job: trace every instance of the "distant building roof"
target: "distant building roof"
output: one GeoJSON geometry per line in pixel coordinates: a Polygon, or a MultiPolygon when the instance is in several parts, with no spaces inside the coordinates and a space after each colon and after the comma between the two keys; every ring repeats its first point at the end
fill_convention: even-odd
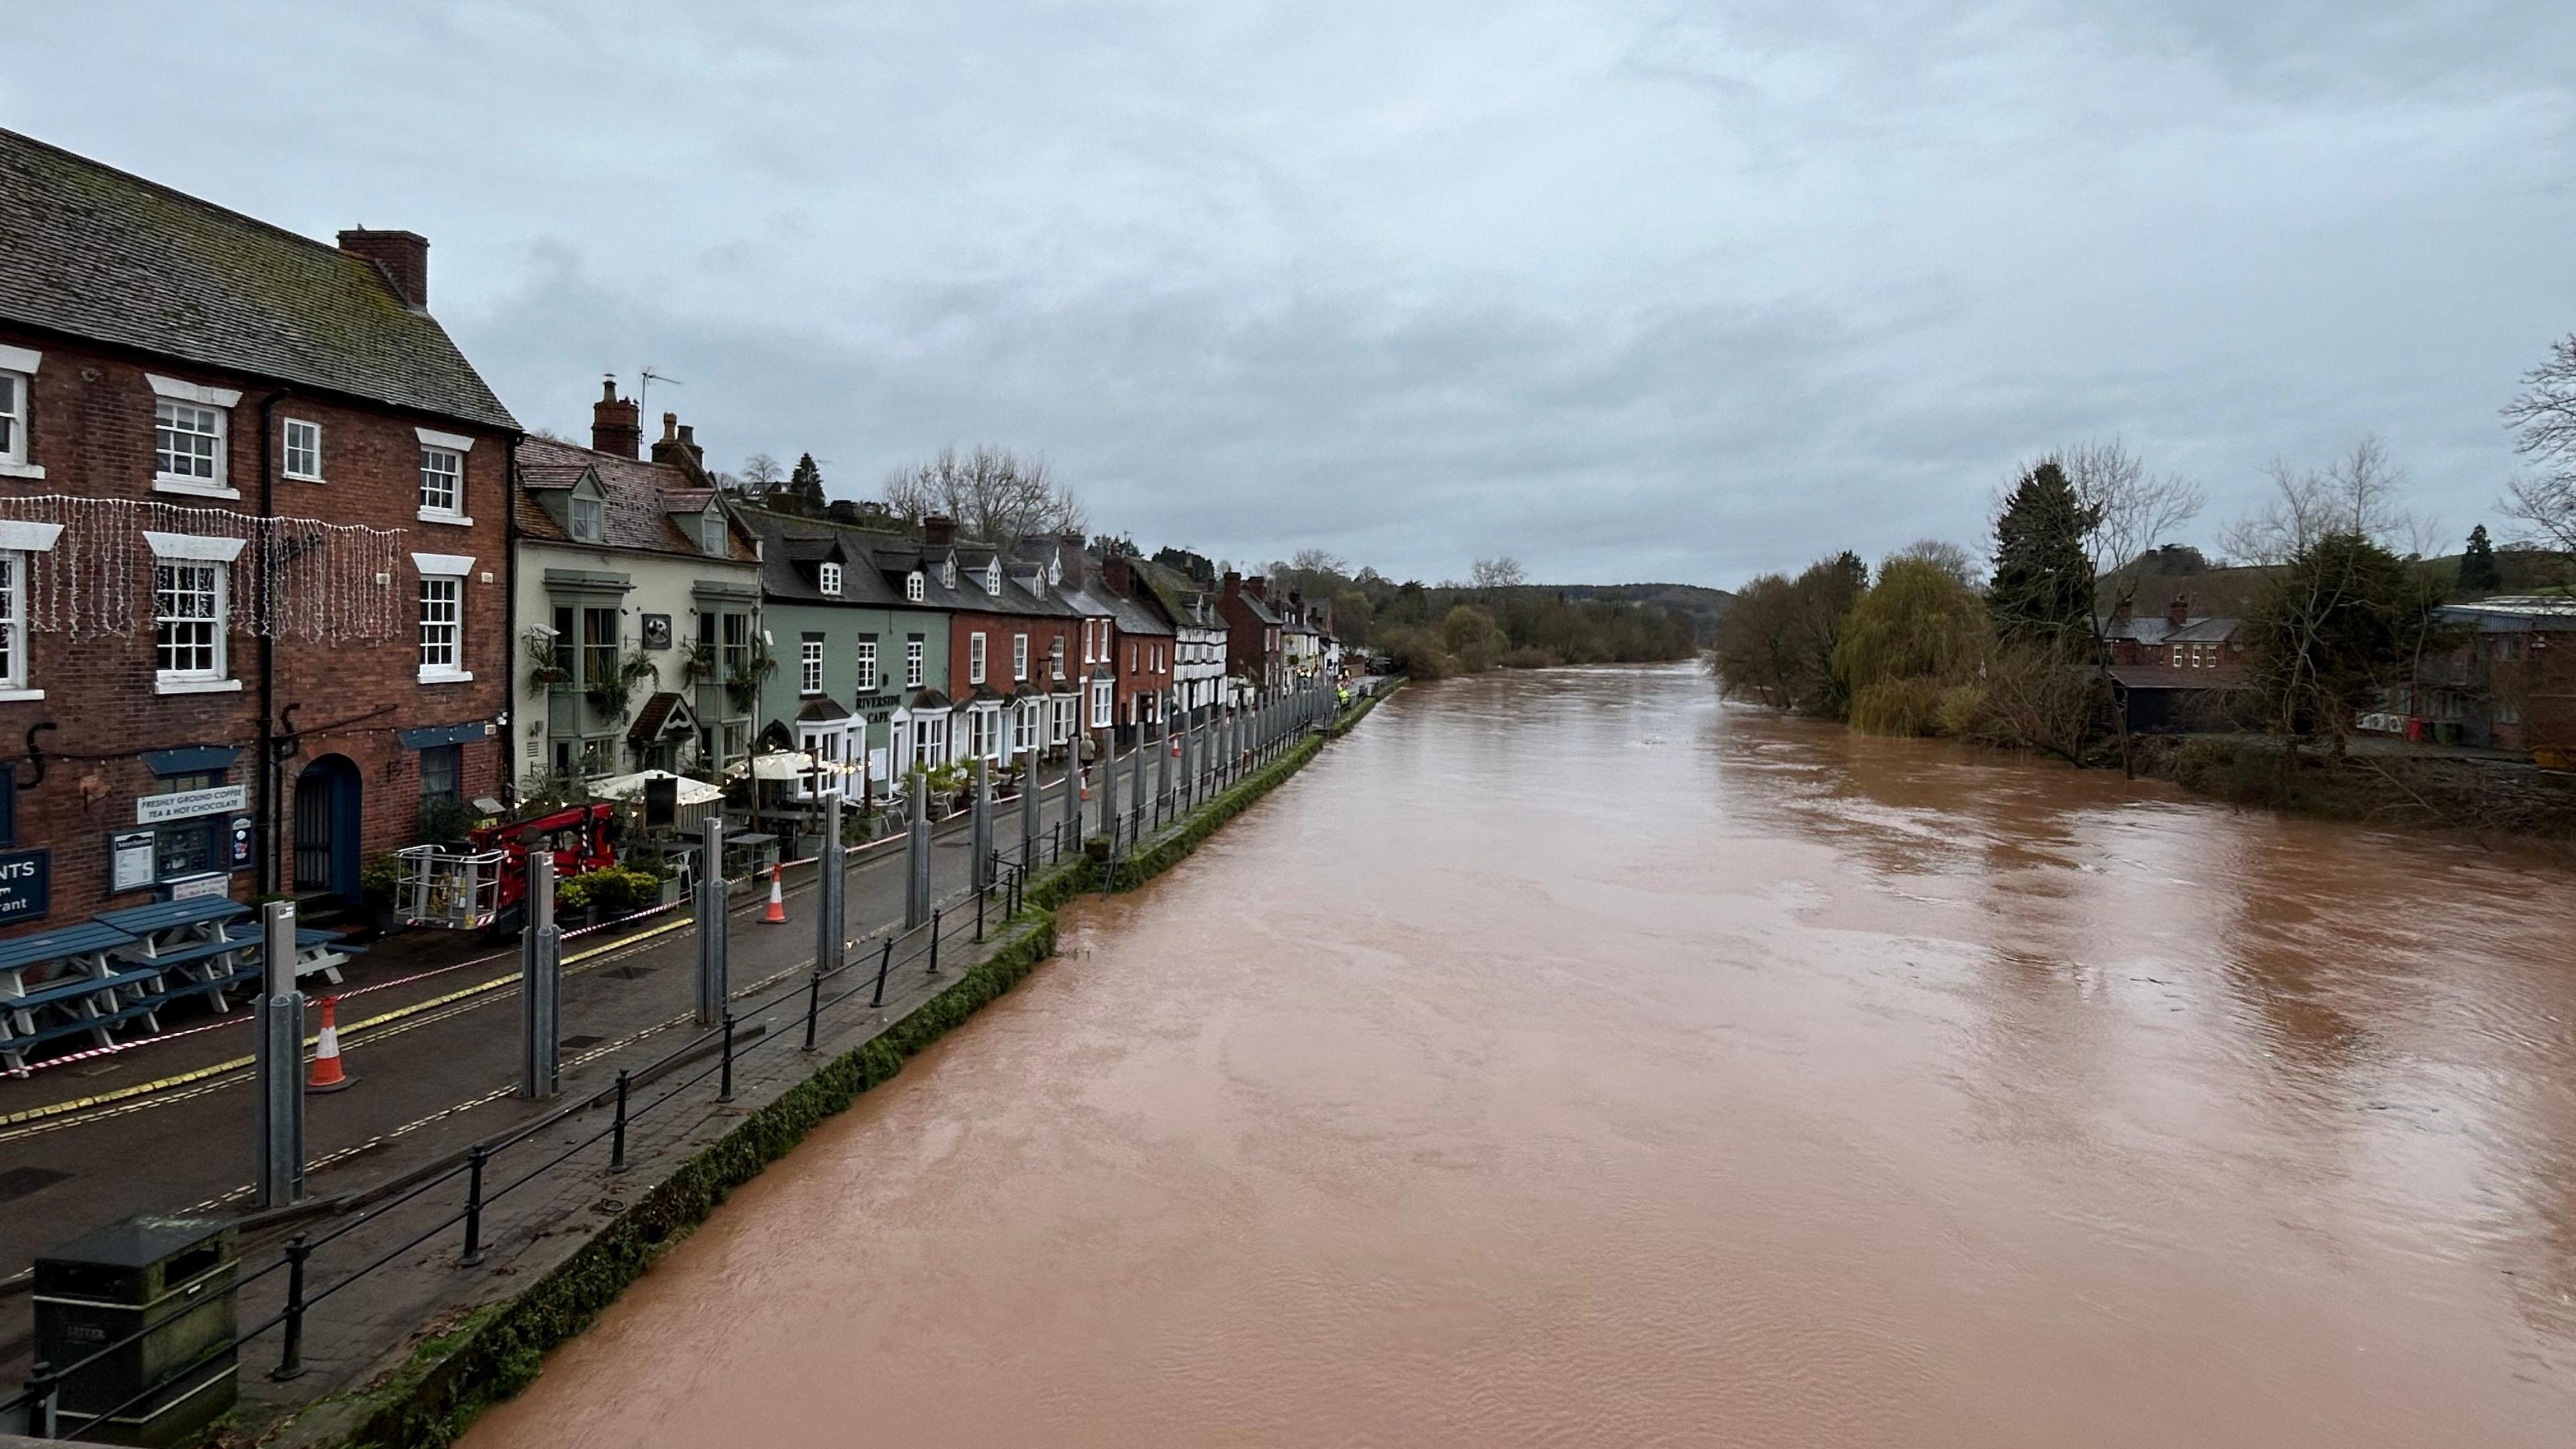
{"type": "MultiPolygon", "coordinates": [[[[675,464],[646,461],[533,436],[522,439],[515,452],[521,490],[513,505],[522,536],[532,541],[579,547],[625,548],[716,559],[673,519],[701,515],[715,495],[697,486],[687,470],[675,464]],[[600,541],[575,540],[538,495],[573,490],[585,476],[596,480],[603,499],[603,537],[600,541]]],[[[729,512],[725,561],[751,563],[753,554],[748,533],[729,512]]]]}
{"type": "Polygon", "coordinates": [[[2545,632],[2576,631],[2576,598],[2546,595],[2497,596],[2473,602],[2438,606],[2433,612],[2437,621],[2452,627],[2472,627],[2481,632],[2545,632]]]}
{"type": "Polygon", "coordinates": [[[0,130],[0,317],[46,330],[515,432],[520,427],[434,318],[405,304],[373,262],[10,131],[0,130]]]}

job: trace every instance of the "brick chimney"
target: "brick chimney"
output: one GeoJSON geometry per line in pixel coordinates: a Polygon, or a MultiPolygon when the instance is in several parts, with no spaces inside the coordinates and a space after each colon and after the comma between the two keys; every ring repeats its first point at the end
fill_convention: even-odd
{"type": "Polygon", "coordinates": [[[1266,603],[1268,599],[1266,591],[1266,577],[1254,576],[1243,581],[1243,591],[1266,603]]]}
{"type": "Polygon", "coordinates": [[[614,375],[604,378],[601,399],[594,404],[593,437],[592,448],[596,451],[630,459],[640,456],[641,441],[639,408],[635,401],[618,397],[614,375]]]}
{"type": "Polygon", "coordinates": [[[1067,587],[1078,590],[1086,585],[1088,559],[1083,547],[1085,537],[1077,531],[1067,531],[1058,536],[1059,554],[1064,582],[1067,587]]]}
{"type": "Polygon", "coordinates": [[[2178,629],[2184,627],[2188,620],[2190,600],[2187,594],[2176,594],[2169,603],[2166,610],[2166,618],[2171,627],[2178,629]]]}
{"type": "Polygon", "coordinates": [[[956,535],[955,521],[947,515],[933,514],[924,517],[921,521],[923,544],[929,548],[945,548],[953,545],[956,535]]]}
{"type": "Polygon", "coordinates": [[[1103,572],[1104,582],[1109,591],[1122,597],[1132,595],[1134,577],[1129,559],[1124,554],[1111,552],[1104,561],[1103,572]]]}
{"type": "Polygon", "coordinates": [[[413,310],[427,310],[427,239],[413,232],[353,229],[338,232],[338,247],[343,252],[374,263],[398,298],[413,310]]]}
{"type": "Polygon", "coordinates": [[[703,474],[703,451],[694,443],[693,428],[679,424],[675,413],[667,412],[663,416],[664,436],[652,446],[652,459],[657,463],[678,466],[695,477],[703,474]]]}
{"type": "Polygon", "coordinates": [[[1228,599],[1240,597],[1244,590],[1244,581],[1240,572],[1230,571],[1223,576],[1221,583],[1221,596],[1228,599]]]}

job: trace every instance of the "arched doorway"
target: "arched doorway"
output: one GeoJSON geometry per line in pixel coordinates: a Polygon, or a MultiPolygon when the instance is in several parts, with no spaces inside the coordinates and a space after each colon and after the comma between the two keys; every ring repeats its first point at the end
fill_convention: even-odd
{"type": "Polygon", "coordinates": [[[294,886],[299,890],[322,890],[352,901],[359,898],[362,777],[356,765],[345,756],[332,754],[313,760],[297,778],[294,801],[294,886]]]}

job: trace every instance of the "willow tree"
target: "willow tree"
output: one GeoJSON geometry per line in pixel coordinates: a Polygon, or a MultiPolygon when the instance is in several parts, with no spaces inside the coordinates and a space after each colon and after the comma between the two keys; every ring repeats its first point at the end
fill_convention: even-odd
{"type": "Polygon", "coordinates": [[[1989,647],[1987,607],[1958,575],[1936,558],[1900,556],[1885,561],[1876,582],[1858,599],[1844,624],[1833,654],[1834,669],[1851,692],[1850,716],[1853,727],[1876,733],[1925,734],[1937,732],[1944,696],[1975,677],[1989,647]]]}

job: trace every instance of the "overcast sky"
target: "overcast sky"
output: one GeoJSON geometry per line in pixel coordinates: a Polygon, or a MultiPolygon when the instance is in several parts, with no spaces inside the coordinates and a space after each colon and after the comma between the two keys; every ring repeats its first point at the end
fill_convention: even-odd
{"type": "Polygon", "coordinates": [[[2448,535],[2484,518],[2515,461],[2495,410],[2576,316],[2576,9],[2568,0],[1765,0],[1761,3],[1317,3],[731,5],[623,0],[616,5],[27,5],[11,13],[0,122],[319,238],[356,223],[428,235],[433,308],[523,423],[584,437],[601,373],[663,372],[647,410],[677,409],[719,466],[812,450],[838,496],[871,496],[888,469],[952,443],[996,442],[1046,455],[1107,528],[1250,561],[1318,544],[1398,576],[1458,577],[1475,555],[1515,553],[1543,580],[1735,582],[1848,545],[1872,556],[1927,534],[1982,546],[1989,499],[2013,462],[2067,441],[2113,435],[2212,493],[2200,544],[2253,498],[2267,459],[2319,462],[2366,431],[2380,434],[2448,535]]]}

